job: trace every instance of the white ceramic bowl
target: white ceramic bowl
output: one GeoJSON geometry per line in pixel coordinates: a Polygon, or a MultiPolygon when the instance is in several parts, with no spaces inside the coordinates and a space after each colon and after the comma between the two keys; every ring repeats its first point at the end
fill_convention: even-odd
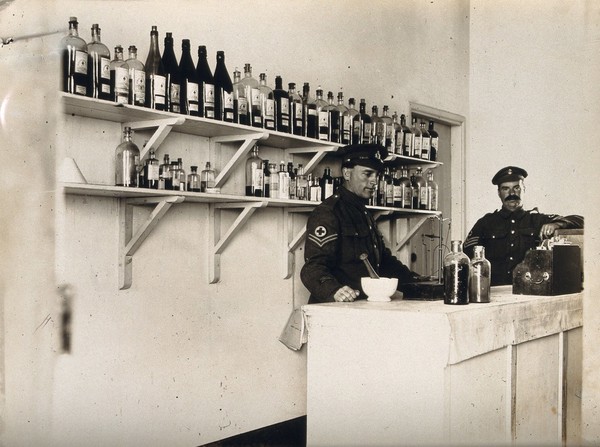
{"type": "Polygon", "coordinates": [[[391,301],[391,296],[395,293],[398,283],[398,278],[389,278],[383,277],[378,279],[367,277],[361,277],[361,285],[363,290],[368,297],[367,301],[391,301]]]}

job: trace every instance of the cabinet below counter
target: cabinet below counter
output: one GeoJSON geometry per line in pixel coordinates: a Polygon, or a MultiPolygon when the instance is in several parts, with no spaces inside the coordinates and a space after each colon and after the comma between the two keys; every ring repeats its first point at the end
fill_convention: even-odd
{"type": "Polygon", "coordinates": [[[582,294],[551,296],[512,295],[510,286],[492,287],[492,303],[461,306],[444,305],[442,301],[410,301],[335,303],[303,306],[308,332],[307,401],[307,445],[372,445],[545,444],[558,445],[577,442],[579,434],[581,390],[582,294]]]}

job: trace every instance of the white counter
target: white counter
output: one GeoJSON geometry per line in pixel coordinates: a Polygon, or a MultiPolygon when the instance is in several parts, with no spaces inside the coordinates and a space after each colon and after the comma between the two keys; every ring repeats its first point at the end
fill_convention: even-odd
{"type": "Polygon", "coordinates": [[[551,297],[512,295],[510,286],[492,288],[492,303],[461,306],[444,305],[442,301],[410,301],[335,303],[303,306],[308,328],[307,421],[307,445],[385,445],[512,444],[561,444],[563,439],[574,441],[578,436],[581,381],[581,348],[582,296],[578,294],[551,297]]]}

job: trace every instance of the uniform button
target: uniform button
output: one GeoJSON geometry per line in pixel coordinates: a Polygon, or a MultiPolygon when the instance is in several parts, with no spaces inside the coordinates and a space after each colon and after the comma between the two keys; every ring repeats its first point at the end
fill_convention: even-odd
{"type": "Polygon", "coordinates": [[[514,218],[512,221],[511,219],[511,223],[515,223],[515,222],[514,218]]]}
{"type": "Polygon", "coordinates": [[[513,258],[512,256],[508,258],[510,259],[508,260],[511,260],[512,262],[513,258]]]}
{"type": "Polygon", "coordinates": [[[510,246],[513,247],[514,247],[514,243],[511,243],[510,246]]]}
{"type": "Polygon", "coordinates": [[[515,230],[511,230],[511,234],[514,234],[515,232],[515,230]]]}

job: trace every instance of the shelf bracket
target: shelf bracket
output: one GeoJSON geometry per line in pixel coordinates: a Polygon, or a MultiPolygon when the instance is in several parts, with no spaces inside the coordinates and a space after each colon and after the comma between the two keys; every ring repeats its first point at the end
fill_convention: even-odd
{"type": "Polygon", "coordinates": [[[395,248],[395,253],[401,250],[419,230],[425,223],[429,219],[429,215],[424,217],[420,217],[418,221],[409,230],[399,242],[394,243],[396,236],[396,228],[397,220],[391,220],[392,228],[390,234],[392,239],[391,246],[395,248]]]}
{"type": "Polygon", "coordinates": [[[151,148],[157,149],[171,131],[174,125],[182,125],[185,121],[185,117],[181,117],[167,118],[161,119],[129,122],[123,123],[123,127],[129,127],[133,130],[153,128],[157,127],[153,135],[148,140],[144,147],[140,149],[140,161],[144,160],[145,157],[151,148]]]}
{"type": "Polygon", "coordinates": [[[256,210],[267,206],[268,201],[256,201],[258,202],[235,203],[209,203],[209,282],[212,284],[219,282],[220,278],[220,257],[231,240],[242,228],[256,210]],[[239,209],[243,209],[223,236],[221,236],[221,210],[226,209],[239,209]]]}
{"type": "Polygon", "coordinates": [[[311,212],[313,208],[301,207],[296,208],[284,208],[284,214],[283,229],[284,233],[283,246],[283,278],[288,279],[293,275],[295,260],[294,254],[296,250],[303,242],[306,236],[306,225],[303,226],[292,239],[293,231],[293,213],[311,212]]]}
{"type": "Polygon", "coordinates": [[[136,199],[119,200],[120,235],[119,256],[119,286],[120,290],[130,289],[132,282],[132,270],[133,256],[147,237],[157,225],[160,220],[173,204],[182,202],[185,198],[181,196],[169,196],[165,197],[151,197],[136,199]],[[133,205],[156,205],[150,215],[140,227],[134,235],[133,232],[133,205]]]}
{"type": "Polygon", "coordinates": [[[322,160],[328,153],[334,153],[338,148],[334,146],[325,146],[327,147],[314,148],[316,147],[296,148],[288,149],[288,153],[291,154],[310,153],[314,154],[310,161],[304,166],[304,170],[305,174],[310,173],[322,160]]]}
{"type": "Polygon", "coordinates": [[[265,132],[259,132],[255,133],[242,135],[237,135],[213,137],[209,140],[211,147],[214,143],[233,142],[241,141],[242,143],[240,147],[233,156],[222,169],[215,180],[215,187],[219,188],[223,185],[235,166],[242,160],[245,160],[248,153],[257,141],[268,138],[269,134],[265,132]]]}

